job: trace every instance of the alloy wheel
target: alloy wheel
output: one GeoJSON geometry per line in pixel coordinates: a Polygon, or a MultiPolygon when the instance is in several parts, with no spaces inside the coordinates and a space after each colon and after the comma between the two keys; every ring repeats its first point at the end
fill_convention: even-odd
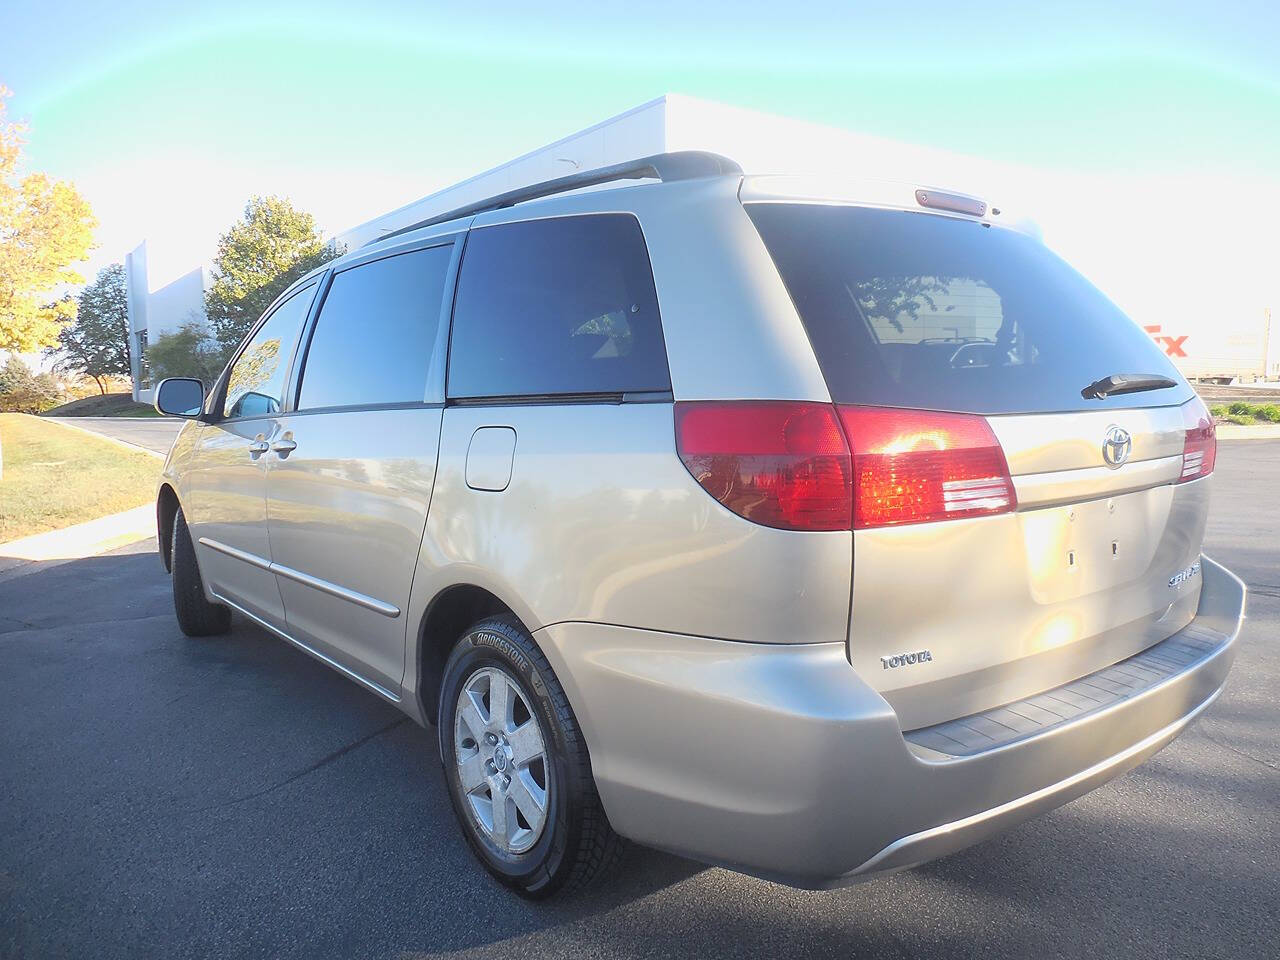
{"type": "Polygon", "coordinates": [[[505,855],[523,854],[536,844],[546,824],[551,785],[545,738],[540,725],[515,679],[499,667],[486,666],[471,674],[459,693],[455,719],[455,756],[461,788],[473,818],[483,834],[505,855]]]}

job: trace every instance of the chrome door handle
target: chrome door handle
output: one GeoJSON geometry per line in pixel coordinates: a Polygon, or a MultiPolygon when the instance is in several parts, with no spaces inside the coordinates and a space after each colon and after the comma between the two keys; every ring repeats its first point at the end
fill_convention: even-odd
{"type": "Polygon", "coordinates": [[[271,449],[282,457],[287,455],[296,449],[297,445],[294,440],[288,438],[275,441],[271,446],[271,449]]]}
{"type": "Polygon", "coordinates": [[[265,439],[257,439],[249,444],[249,451],[251,458],[255,459],[269,450],[270,446],[265,439]]]}

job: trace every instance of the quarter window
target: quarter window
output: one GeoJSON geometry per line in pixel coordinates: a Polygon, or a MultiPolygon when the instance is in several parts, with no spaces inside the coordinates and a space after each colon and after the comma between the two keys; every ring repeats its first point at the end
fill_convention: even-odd
{"type": "Polygon", "coordinates": [[[423,402],[433,349],[436,339],[452,245],[445,245],[384,258],[336,273],[324,299],[303,364],[299,409],[379,404],[423,402]]]}
{"type": "Polygon", "coordinates": [[[280,412],[290,356],[314,296],[315,285],[311,284],[296,292],[277,307],[250,339],[231,368],[224,405],[224,416],[230,418],[270,416],[280,412]]]}
{"type": "Polygon", "coordinates": [[[479,228],[470,233],[461,269],[454,312],[448,379],[450,397],[459,398],[609,394],[670,390],[670,382],[654,283],[644,238],[634,216],[606,214],[536,220],[479,228]]]}

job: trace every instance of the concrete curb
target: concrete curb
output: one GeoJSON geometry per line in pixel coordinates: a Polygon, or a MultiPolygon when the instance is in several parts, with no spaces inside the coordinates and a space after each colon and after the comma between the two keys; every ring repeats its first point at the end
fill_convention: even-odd
{"type": "Polygon", "coordinates": [[[8,579],[26,568],[34,569],[38,562],[78,559],[97,555],[156,535],[156,521],[154,505],[145,504],[135,508],[60,529],[37,534],[0,544],[0,578],[8,579]]]}
{"type": "MultiPolygon", "coordinates": [[[[141,445],[110,436],[76,424],[69,423],[58,417],[40,417],[41,420],[59,425],[105,441],[129,450],[142,452],[163,461],[165,456],[141,445]]],[[[129,419],[127,418],[101,418],[105,419],[129,419]]]]}
{"type": "Polygon", "coordinates": [[[1224,423],[1219,423],[1216,427],[1216,435],[1219,440],[1239,440],[1280,439],[1280,424],[1269,424],[1243,425],[1224,423]]]}

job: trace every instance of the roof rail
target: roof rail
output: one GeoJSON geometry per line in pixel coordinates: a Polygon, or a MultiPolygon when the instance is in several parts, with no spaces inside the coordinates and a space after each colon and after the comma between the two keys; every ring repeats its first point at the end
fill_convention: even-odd
{"type": "Polygon", "coordinates": [[[657,179],[665,182],[723,175],[741,175],[743,171],[737,163],[718,154],[702,151],[677,151],[650,156],[581,172],[515,189],[408,225],[385,234],[368,243],[373,243],[450,220],[511,206],[518,203],[598,184],[629,179],[657,179]]]}

